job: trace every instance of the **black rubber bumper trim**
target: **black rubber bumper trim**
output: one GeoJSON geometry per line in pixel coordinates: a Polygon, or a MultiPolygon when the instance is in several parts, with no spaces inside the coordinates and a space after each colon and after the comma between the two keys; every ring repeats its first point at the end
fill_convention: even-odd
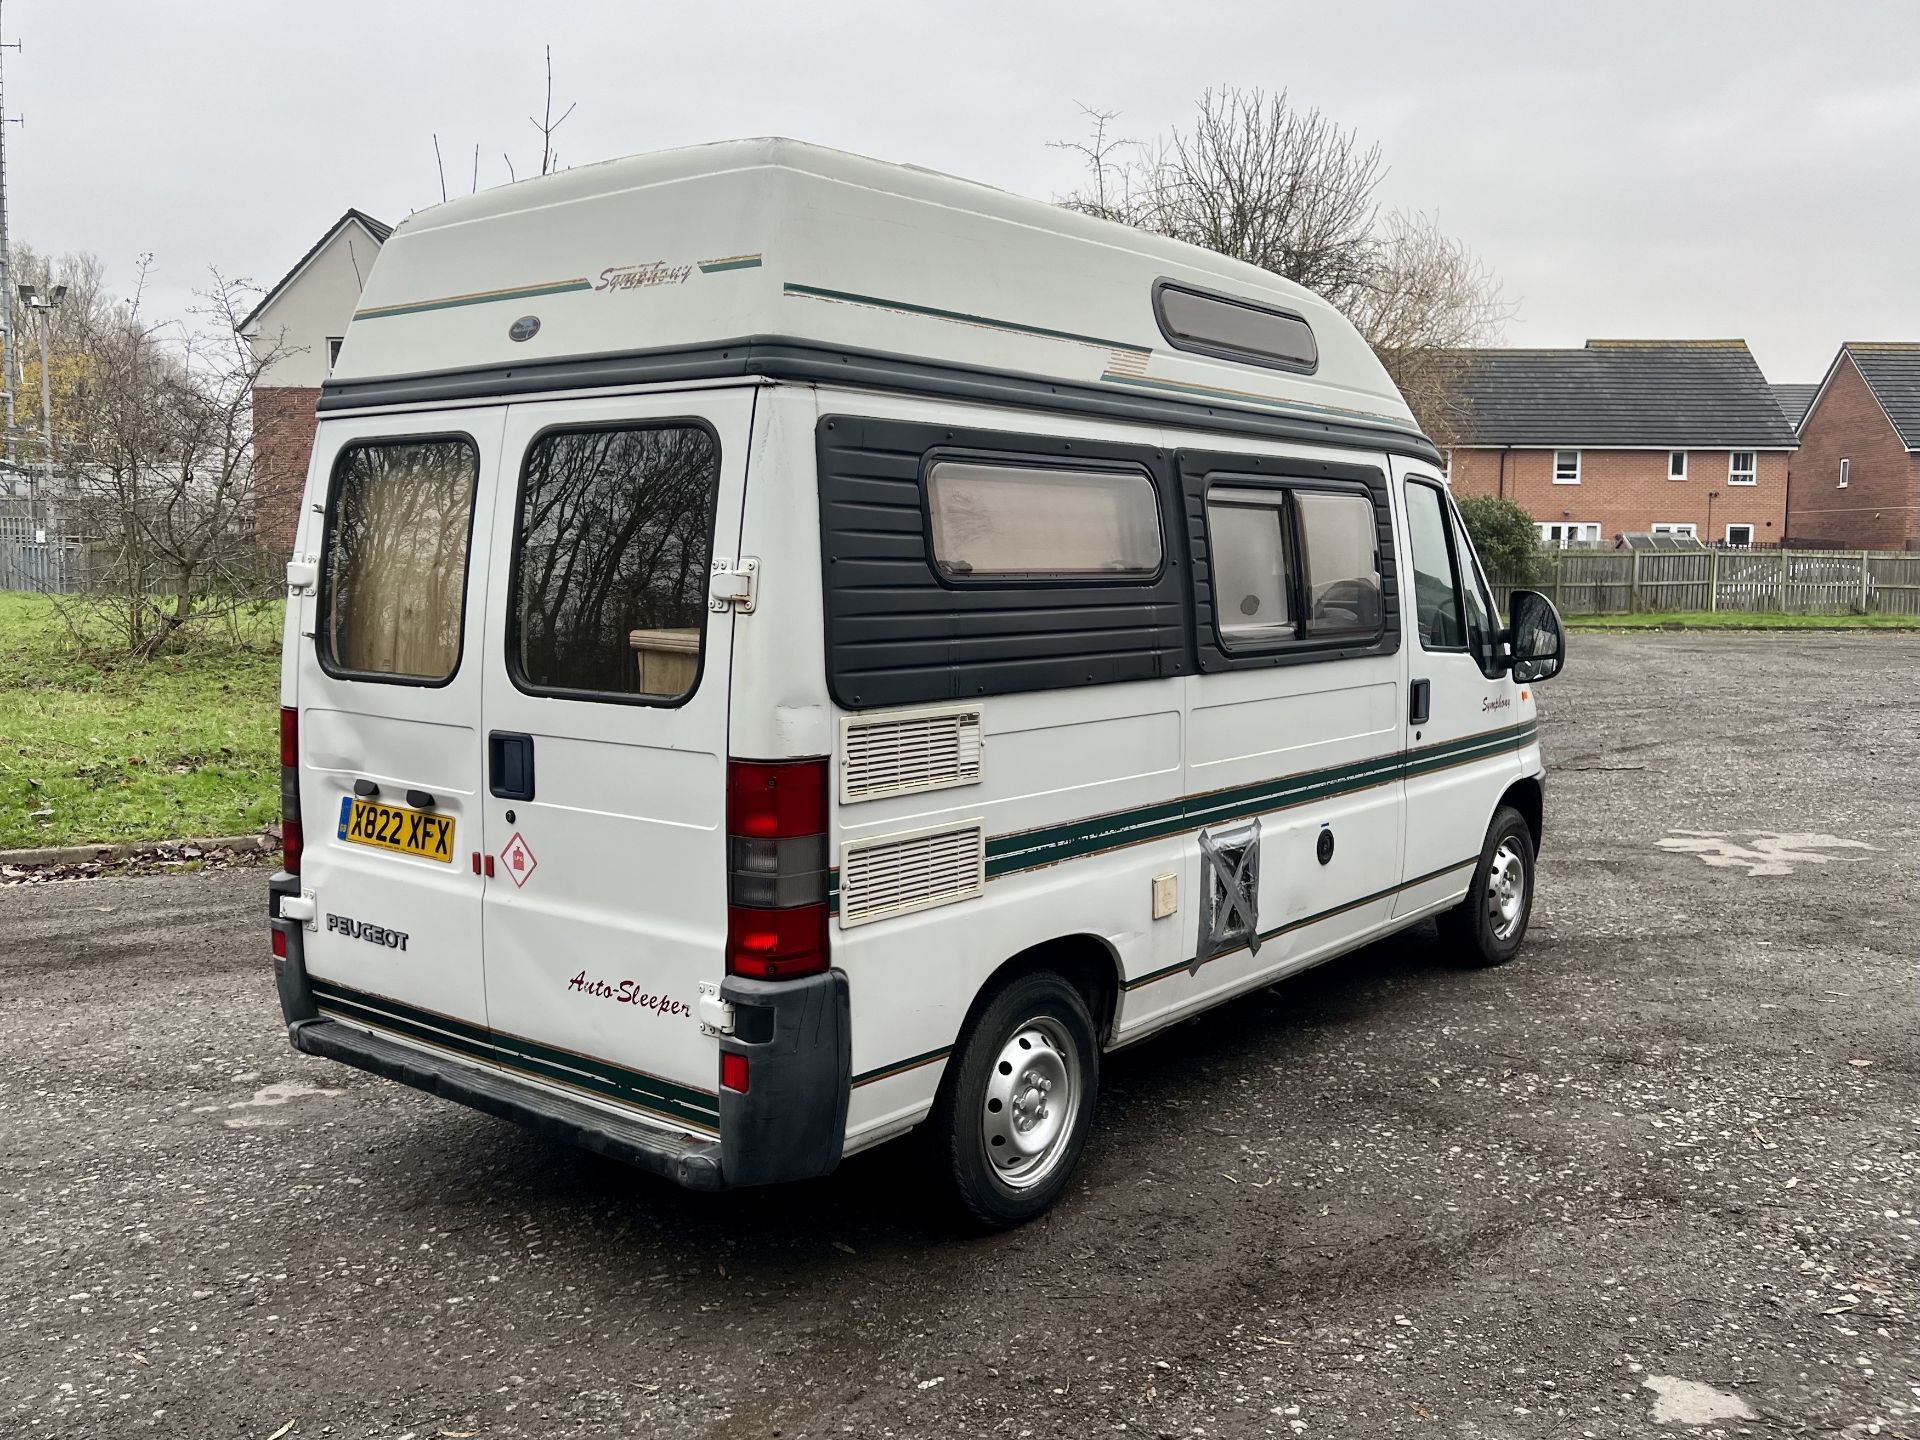
{"type": "Polygon", "coordinates": [[[748,1058],[748,1088],[744,1093],[721,1086],[719,1093],[722,1166],[729,1185],[756,1185],[821,1176],[836,1168],[842,1156],[851,1084],[849,987],[844,971],[835,970],[796,980],[763,981],[730,975],[722,984],[720,996],[734,1007],[734,1034],[720,1036],[721,1048],[748,1058]]]}
{"type": "Polygon", "coordinates": [[[296,1050],[344,1063],[488,1113],[661,1176],[690,1189],[708,1191],[725,1189],[719,1143],[670,1134],[562,1096],[552,1095],[454,1059],[440,1057],[331,1019],[293,1021],[288,1030],[296,1050]]]}
{"type": "Polygon", "coordinates": [[[276,988],[284,1017],[289,1025],[318,1018],[318,1011],[304,966],[304,927],[300,922],[281,919],[278,911],[282,896],[301,894],[300,876],[278,871],[269,880],[269,909],[270,929],[285,935],[286,957],[272,957],[276,988]]]}

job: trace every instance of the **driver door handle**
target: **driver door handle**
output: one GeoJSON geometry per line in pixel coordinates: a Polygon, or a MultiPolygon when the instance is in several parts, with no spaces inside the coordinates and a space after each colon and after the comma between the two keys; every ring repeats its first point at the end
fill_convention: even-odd
{"type": "Polygon", "coordinates": [[[1428,723],[1430,711],[1431,690],[1430,679],[1419,679],[1411,682],[1409,710],[1409,723],[1418,726],[1428,723]]]}

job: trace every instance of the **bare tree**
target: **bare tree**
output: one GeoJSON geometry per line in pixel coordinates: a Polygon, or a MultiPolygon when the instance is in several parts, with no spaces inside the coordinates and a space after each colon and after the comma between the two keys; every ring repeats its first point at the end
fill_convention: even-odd
{"type": "MultiPolygon", "coordinates": [[[[554,148],[554,137],[559,128],[576,111],[578,102],[570,102],[556,118],[554,113],[553,70],[551,45],[544,47],[545,79],[545,98],[544,107],[539,117],[528,116],[529,123],[541,134],[540,176],[562,169],[559,152],[554,148]]],[[[441,200],[446,201],[448,194],[443,157],[436,131],[432,136],[436,165],[436,178],[441,200]]],[[[470,191],[477,193],[479,180],[480,146],[475,144],[470,191]]],[[[502,151],[502,158],[510,183],[517,181],[517,170],[510,153],[502,151]]]]}
{"type": "Polygon", "coordinates": [[[1431,440],[1444,449],[1465,440],[1472,425],[1457,385],[1461,351],[1497,343],[1512,312],[1497,276],[1465,243],[1443,232],[1434,216],[1394,212],[1382,218],[1375,265],[1348,305],[1346,312],[1374,348],[1431,440]]]}
{"type": "Polygon", "coordinates": [[[1463,243],[1444,234],[1430,216],[1381,211],[1374,197],[1386,171],[1381,151],[1316,109],[1296,109],[1286,92],[1226,89],[1204,93],[1189,126],[1175,128],[1148,147],[1108,138],[1117,113],[1080,107],[1092,125],[1088,140],[1055,143],[1083,158],[1087,182],[1061,203],[1076,209],[1210,249],[1291,279],[1313,290],[1348,315],[1375,348],[1433,439],[1444,444],[1460,433],[1463,419],[1448,408],[1444,351],[1496,341],[1510,312],[1495,275],[1463,243]]]}
{"type": "Polygon", "coordinates": [[[69,601],[76,634],[99,628],[78,623],[81,616],[106,623],[135,658],[155,656],[188,630],[230,619],[236,610],[273,594],[276,578],[252,535],[255,479],[251,397],[259,375],[287,352],[276,344],[256,349],[236,328],[258,294],[217,272],[186,322],[149,327],[131,303],[97,310],[83,341],[86,362],[73,396],[66,444],[71,505],[91,546],[91,589],[69,601]]]}

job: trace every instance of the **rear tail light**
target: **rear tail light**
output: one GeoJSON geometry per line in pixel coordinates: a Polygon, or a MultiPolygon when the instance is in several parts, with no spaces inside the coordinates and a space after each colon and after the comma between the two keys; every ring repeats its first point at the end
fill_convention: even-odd
{"type": "Polygon", "coordinates": [[[749,1089],[749,1066],[747,1054],[733,1052],[723,1052],[721,1058],[721,1083],[724,1088],[744,1093],[749,1089]]]}
{"type": "Polygon", "coordinates": [[[817,759],[786,762],[729,761],[727,788],[729,890],[728,973],[762,979],[785,979],[820,973],[828,969],[827,854],[827,761],[817,759]]]}
{"type": "Polygon", "coordinates": [[[300,817],[298,763],[298,711],[287,706],[279,711],[280,771],[282,850],[282,868],[289,874],[300,874],[304,836],[300,817]]]}

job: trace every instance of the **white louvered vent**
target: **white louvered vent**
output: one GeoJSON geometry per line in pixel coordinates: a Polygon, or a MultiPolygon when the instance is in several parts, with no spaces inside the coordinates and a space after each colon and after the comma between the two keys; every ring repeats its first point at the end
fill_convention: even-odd
{"type": "Polygon", "coordinates": [[[887,713],[870,717],[847,717],[843,722],[843,742],[840,771],[842,804],[979,783],[982,777],[982,711],[977,705],[887,713]]]}
{"type": "Polygon", "coordinates": [[[851,842],[844,846],[840,874],[839,924],[845,928],[972,898],[984,890],[984,827],[976,821],[962,825],[851,842]]]}

